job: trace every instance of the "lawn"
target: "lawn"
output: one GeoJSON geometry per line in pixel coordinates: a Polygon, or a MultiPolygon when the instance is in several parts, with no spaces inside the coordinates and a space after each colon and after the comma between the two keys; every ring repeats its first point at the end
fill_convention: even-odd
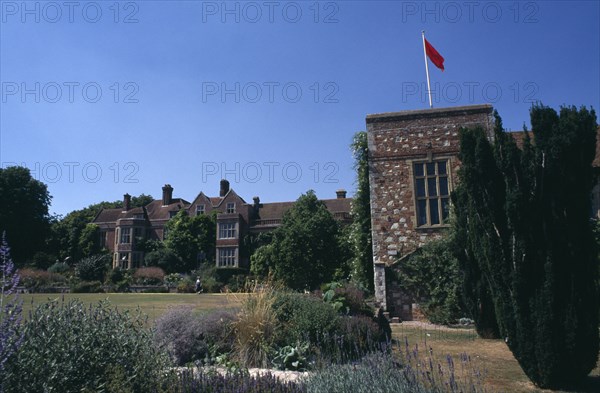
{"type": "Polygon", "coordinates": [[[239,306],[243,295],[237,294],[178,294],[180,293],[158,294],[122,293],[99,293],[95,294],[25,294],[20,296],[23,301],[23,315],[27,318],[29,311],[37,305],[46,302],[51,299],[60,299],[64,298],[66,302],[72,299],[79,299],[87,304],[94,303],[107,299],[120,310],[126,310],[135,311],[139,307],[143,313],[149,317],[149,322],[152,322],[170,308],[180,306],[190,306],[199,311],[206,311],[227,308],[235,308],[239,306]]]}

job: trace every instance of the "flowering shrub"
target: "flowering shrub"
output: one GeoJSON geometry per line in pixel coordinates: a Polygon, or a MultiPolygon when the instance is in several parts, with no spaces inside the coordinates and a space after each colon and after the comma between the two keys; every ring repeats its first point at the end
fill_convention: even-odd
{"type": "Polygon", "coordinates": [[[136,270],[133,276],[134,283],[141,285],[159,285],[163,284],[165,275],[164,271],[158,267],[143,267],[136,270]]]}
{"type": "Polygon", "coordinates": [[[367,315],[372,316],[372,310],[366,306],[363,291],[351,283],[346,283],[332,282],[323,286],[323,290],[322,297],[324,301],[330,304],[339,312],[343,314],[354,315],[367,315]]]}
{"type": "Polygon", "coordinates": [[[4,393],[28,392],[63,393],[90,391],[105,391],[106,385],[115,378],[120,378],[121,388],[117,391],[154,392],[164,379],[164,372],[167,368],[166,357],[152,343],[151,332],[145,328],[146,319],[139,313],[132,315],[110,307],[107,301],[88,306],[79,301],[66,302],[52,301],[38,306],[23,324],[24,339],[20,348],[6,363],[5,371],[2,376],[4,393]]]}
{"type": "Polygon", "coordinates": [[[234,315],[226,311],[218,311],[196,315],[191,307],[177,307],[168,311],[156,321],[154,341],[157,345],[167,351],[173,363],[178,366],[184,365],[190,362],[197,361],[204,363],[211,363],[213,356],[219,353],[226,353],[231,351],[234,339],[231,333],[231,324],[234,319],[234,315]]]}
{"type": "Polygon", "coordinates": [[[335,332],[339,318],[334,308],[329,304],[323,302],[320,298],[314,296],[299,293],[283,292],[279,292],[273,303],[273,308],[276,316],[281,326],[277,333],[277,341],[280,346],[287,345],[302,341],[316,342],[317,338],[322,335],[335,332]]]}
{"type": "Polygon", "coordinates": [[[61,274],[48,271],[31,269],[25,268],[27,269],[20,269],[18,273],[19,273],[21,279],[20,281],[21,285],[25,286],[29,291],[45,291],[49,287],[66,285],[66,278],[61,274]]]}
{"type": "MultiPolygon", "coordinates": [[[[21,322],[22,303],[16,293],[16,288],[19,283],[19,276],[15,271],[9,252],[9,248],[3,236],[0,246],[0,375],[3,375],[5,363],[18,348],[22,341],[22,335],[18,329],[21,322]]],[[[0,392],[3,391],[3,378],[0,378],[0,392]]]]}
{"type": "Polygon", "coordinates": [[[252,376],[245,372],[240,371],[234,372],[229,372],[224,375],[214,372],[204,372],[201,370],[193,375],[191,371],[184,371],[181,375],[176,391],[181,392],[225,393],[262,393],[266,392],[273,393],[305,393],[306,389],[302,383],[298,383],[281,381],[269,373],[259,376],[252,376]]]}

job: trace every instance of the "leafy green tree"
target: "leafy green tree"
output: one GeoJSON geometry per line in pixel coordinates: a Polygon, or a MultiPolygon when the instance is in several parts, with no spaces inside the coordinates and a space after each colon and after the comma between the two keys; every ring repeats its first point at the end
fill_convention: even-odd
{"type": "Polygon", "coordinates": [[[0,168],[0,233],[6,232],[6,237],[11,245],[11,254],[17,266],[21,266],[38,251],[42,251],[45,247],[45,241],[49,233],[51,219],[48,212],[51,197],[45,184],[33,178],[28,168],[13,166],[15,167],[0,168]]]}
{"type": "Polygon", "coordinates": [[[282,225],[273,232],[273,240],[271,244],[260,247],[251,259],[251,270],[253,274],[263,275],[270,272],[274,279],[283,281],[289,287],[295,289],[315,289],[322,283],[331,281],[336,271],[344,262],[342,257],[343,253],[340,249],[338,238],[339,230],[338,224],[322,202],[318,200],[314,192],[310,190],[302,195],[290,209],[284,214],[282,225]]]}
{"type": "Polygon", "coordinates": [[[101,250],[99,242],[100,229],[98,225],[90,223],[85,226],[85,227],[81,233],[79,240],[79,248],[83,254],[87,256],[99,253],[101,250]]]}
{"type": "Polygon", "coordinates": [[[425,315],[431,322],[439,324],[447,324],[456,323],[457,319],[464,316],[462,300],[462,277],[455,251],[455,239],[452,233],[445,233],[443,237],[429,242],[404,260],[398,266],[398,281],[405,292],[418,301],[421,309],[425,315]]]}
{"type": "Polygon", "coordinates": [[[186,270],[186,265],[183,261],[175,252],[167,248],[163,247],[156,250],[146,253],[144,258],[144,262],[145,266],[154,266],[159,267],[167,273],[175,273],[182,272],[186,270]]]}
{"type": "MultiPolygon", "coordinates": [[[[131,199],[131,206],[134,207],[141,207],[145,206],[154,201],[154,199],[152,196],[141,193],[139,196],[133,196],[131,199]]],[[[121,206],[117,206],[122,208],[122,201],[120,203],[121,206]]]]}
{"type": "Polygon", "coordinates": [[[205,260],[213,261],[216,242],[216,221],[214,215],[198,215],[191,218],[184,209],[182,210],[165,225],[168,234],[165,243],[166,248],[174,252],[183,262],[183,270],[178,272],[186,272],[197,268],[201,261],[199,257],[203,256],[205,260]]]}
{"type": "Polygon", "coordinates": [[[598,313],[598,257],[589,217],[592,180],[592,164],[595,154],[597,124],[595,112],[585,108],[563,107],[558,115],[552,108],[536,105],[531,110],[534,144],[526,138],[522,151],[517,147],[513,139],[503,131],[501,121],[497,114],[493,146],[481,128],[461,131],[461,158],[462,166],[459,175],[461,180],[455,198],[459,229],[464,239],[467,273],[480,281],[471,287],[486,288],[491,297],[499,329],[522,368],[531,380],[540,387],[565,387],[582,379],[595,367],[599,348],[598,313]]]}
{"type": "Polygon", "coordinates": [[[369,169],[368,164],[368,154],[367,133],[363,131],[355,133],[351,147],[355,161],[354,167],[357,172],[357,189],[355,193],[352,205],[352,212],[353,222],[351,226],[351,241],[353,245],[352,278],[357,284],[371,292],[374,290],[374,282],[373,259],[370,203],[369,169]]]}
{"type": "MultiPolygon", "coordinates": [[[[58,218],[53,221],[51,227],[51,233],[48,240],[47,251],[57,256],[60,260],[64,260],[68,257],[72,261],[76,261],[99,252],[98,237],[92,238],[94,229],[87,227],[95,217],[101,209],[123,208],[123,201],[108,202],[104,201],[89,206],[82,209],[72,211],[62,218],[58,218]]],[[[137,197],[132,197],[131,202],[131,207],[141,207],[146,205],[154,199],[150,196],[143,194],[137,197]]]]}

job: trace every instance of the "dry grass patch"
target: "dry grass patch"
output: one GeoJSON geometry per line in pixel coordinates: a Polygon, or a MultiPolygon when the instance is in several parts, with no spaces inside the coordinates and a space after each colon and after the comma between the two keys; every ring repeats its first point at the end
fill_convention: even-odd
{"type": "MultiPolygon", "coordinates": [[[[529,380],[520,367],[518,363],[503,340],[480,339],[473,329],[455,329],[441,326],[406,323],[392,324],[392,330],[394,338],[399,340],[403,343],[406,338],[411,346],[418,344],[420,348],[431,348],[435,359],[440,362],[444,362],[448,354],[456,360],[460,358],[461,354],[465,353],[470,356],[475,365],[485,372],[485,386],[488,391],[497,392],[525,393],[538,392],[554,392],[550,390],[537,389],[529,380]]],[[[585,392],[600,392],[600,369],[598,365],[592,372],[582,387],[572,391],[585,392]]]]}

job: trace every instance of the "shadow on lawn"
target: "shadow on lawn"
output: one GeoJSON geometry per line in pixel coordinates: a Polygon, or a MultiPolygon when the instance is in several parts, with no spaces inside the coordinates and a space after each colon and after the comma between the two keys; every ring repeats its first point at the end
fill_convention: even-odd
{"type": "Polygon", "coordinates": [[[567,392],[594,393],[600,392],[600,376],[596,375],[597,376],[589,376],[584,380],[580,383],[575,386],[571,389],[564,391],[567,392]]]}

